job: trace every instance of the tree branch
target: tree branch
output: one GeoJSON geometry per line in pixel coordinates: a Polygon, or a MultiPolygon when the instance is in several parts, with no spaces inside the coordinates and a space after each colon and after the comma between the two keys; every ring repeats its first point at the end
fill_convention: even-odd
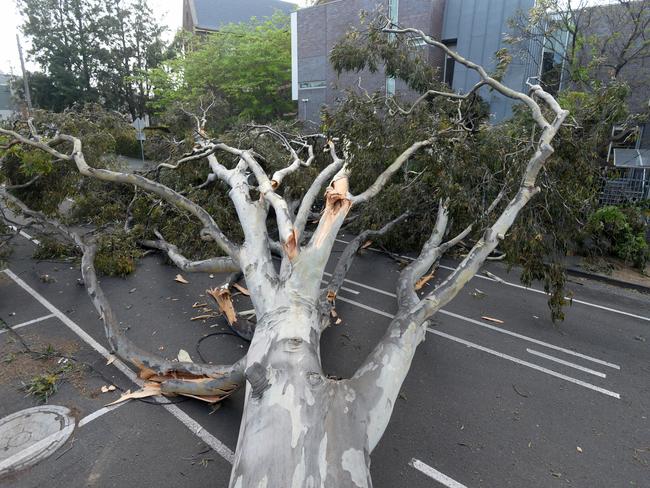
{"type": "Polygon", "coordinates": [[[60,159],[74,161],[81,174],[105,181],[134,185],[159,196],[163,199],[181,209],[188,211],[200,220],[203,225],[202,236],[212,238],[234,261],[238,260],[239,248],[225,236],[209,213],[192,201],[166,186],[139,175],[119,172],[103,169],[92,168],[86,162],[82,150],[82,144],[80,139],[67,135],[58,135],[47,143],[28,139],[13,131],[0,128],[0,133],[9,135],[25,144],[35,147],[51,154],[60,159]],[[50,145],[63,141],[71,143],[73,147],[71,155],[61,153],[51,148],[50,145]]]}
{"type": "Polygon", "coordinates": [[[415,142],[398,156],[392,164],[381,173],[369,188],[359,195],[349,197],[353,205],[363,204],[375,196],[380,192],[390,179],[403,165],[411,156],[424,147],[430,146],[434,141],[436,137],[432,137],[422,141],[415,142]]]}
{"type": "Polygon", "coordinates": [[[308,190],[305,194],[300,205],[294,224],[295,229],[299,239],[302,239],[307,221],[311,213],[311,209],[317,196],[320,192],[323,186],[333,178],[335,174],[339,172],[344,165],[344,161],[337,156],[333,140],[327,142],[333,162],[324,168],[315,179],[308,190]]]}
{"type": "Polygon", "coordinates": [[[154,232],[158,240],[143,240],[139,242],[142,246],[160,250],[166,253],[168,257],[180,270],[188,272],[222,273],[238,271],[240,267],[229,257],[218,257],[197,261],[191,261],[181,254],[176,246],[166,241],[156,229],[154,232]]]}
{"type": "Polygon", "coordinates": [[[344,280],[359,249],[369,238],[378,237],[385,235],[394,227],[408,218],[410,212],[405,212],[386,224],[380,230],[365,230],[347,244],[338,261],[330,279],[326,287],[321,294],[321,302],[328,303],[333,306],[339,290],[342,285],[344,280]]]}

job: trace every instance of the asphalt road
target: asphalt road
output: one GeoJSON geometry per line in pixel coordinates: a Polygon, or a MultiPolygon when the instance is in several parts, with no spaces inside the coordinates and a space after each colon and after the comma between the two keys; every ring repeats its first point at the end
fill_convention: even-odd
{"type": "MultiPolygon", "coordinates": [[[[374,487],[584,487],[650,487],[650,296],[584,280],[569,283],[576,299],[559,326],[551,323],[544,293],[520,287],[516,272],[507,273],[500,264],[489,264],[489,271],[507,281],[503,283],[477,276],[436,319],[425,342],[420,347],[386,433],[371,458],[374,487]],[[483,316],[502,320],[503,324],[483,320],[483,316]]],[[[0,317],[13,326],[35,321],[17,329],[29,341],[76,344],[75,356],[96,368],[86,374],[82,387],[66,381],[50,402],[72,408],[83,422],[64,447],[36,466],[1,482],[6,487],[104,487],[157,486],[226,487],[242,409],[242,394],[237,394],[212,413],[205,404],[192,400],[166,406],[132,401],[108,412],[101,407],[119,395],[97,392],[109,380],[123,389],[136,388],[128,376],[102,357],[106,343],[100,323],[83,288],[77,285],[78,270],[68,264],[31,261],[33,244],[23,239],[9,264],[10,273],[0,273],[0,317]],[[40,277],[48,273],[55,281],[46,284],[40,277]]],[[[190,285],[175,283],[176,268],[163,265],[160,257],[147,257],[129,279],[102,279],[103,287],[133,341],[173,359],[181,347],[197,359],[196,342],[204,335],[224,329],[220,321],[190,321],[196,313],[191,304],[203,300],[204,289],[221,283],[220,277],[185,275],[190,285]]],[[[398,270],[393,260],[367,250],[355,261],[336,308],[344,322],[327,330],[322,339],[323,366],[329,375],[349,376],[382,334],[395,310],[394,285],[398,270]]],[[[202,341],[201,352],[208,361],[231,362],[245,352],[246,344],[231,336],[217,335],[202,341]]],[[[16,389],[16,383],[0,382],[0,417],[34,405],[34,400],[16,389]]],[[[0,334],[0,346],[10,343],[9,333],[0,334]]],[[[442,268],[436,278],[440,281],[450,270],[442,268]]]]}

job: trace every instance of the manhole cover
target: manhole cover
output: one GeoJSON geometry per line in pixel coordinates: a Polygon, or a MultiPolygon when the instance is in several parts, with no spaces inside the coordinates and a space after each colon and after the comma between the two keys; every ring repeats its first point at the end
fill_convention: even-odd
{"type": "Polygon", "coordinates": [[[0,476],[15,471],[28,467],[49,456],[65,443],[74,429],[75,422],[69,409],[65,407],[52,405],[46,405],[26,409],[0,419],[0,476]]]}

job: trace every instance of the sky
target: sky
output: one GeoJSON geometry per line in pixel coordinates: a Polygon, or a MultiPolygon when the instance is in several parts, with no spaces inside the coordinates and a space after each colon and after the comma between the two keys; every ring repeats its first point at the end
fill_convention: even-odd
{"type": "MultiPolygon", "coordinates": [[[[16,73],[20,72],[20,66],[16,42],[16,35],[19,31],[21,20],[16,8],[15,0],[0,0],[0,35],[0,72],[7,73],[16,73]]],[[[172,39],[174,32],[182,25],[182,6],[183,0],[148,0],[160,23],[168,27],[167,38],[172,39]]],[[[609,0],[572,0],[576,2],[599,3],[609,0]]],[[[295,0],[293,2],[305,7],[311,0],[295,0]]],[[[31,70],[36,68],[35,64],[27,60],[27,68],[31,70]]],[[[28,46],[27,41],[21,38],[23,43],[24,52],[28,46]]]]}

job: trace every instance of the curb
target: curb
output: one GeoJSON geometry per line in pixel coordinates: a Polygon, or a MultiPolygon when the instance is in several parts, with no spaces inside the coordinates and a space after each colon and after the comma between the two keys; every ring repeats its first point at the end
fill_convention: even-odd
{"type": "Polygon", "coordinates": [[[650,287],[617,279],[607,276],[588,272],[572,267],[567,267],[566,270],[567,274],[602,282],[622,288],[633,289],[642,293],[650,294],[650,287]]]}

